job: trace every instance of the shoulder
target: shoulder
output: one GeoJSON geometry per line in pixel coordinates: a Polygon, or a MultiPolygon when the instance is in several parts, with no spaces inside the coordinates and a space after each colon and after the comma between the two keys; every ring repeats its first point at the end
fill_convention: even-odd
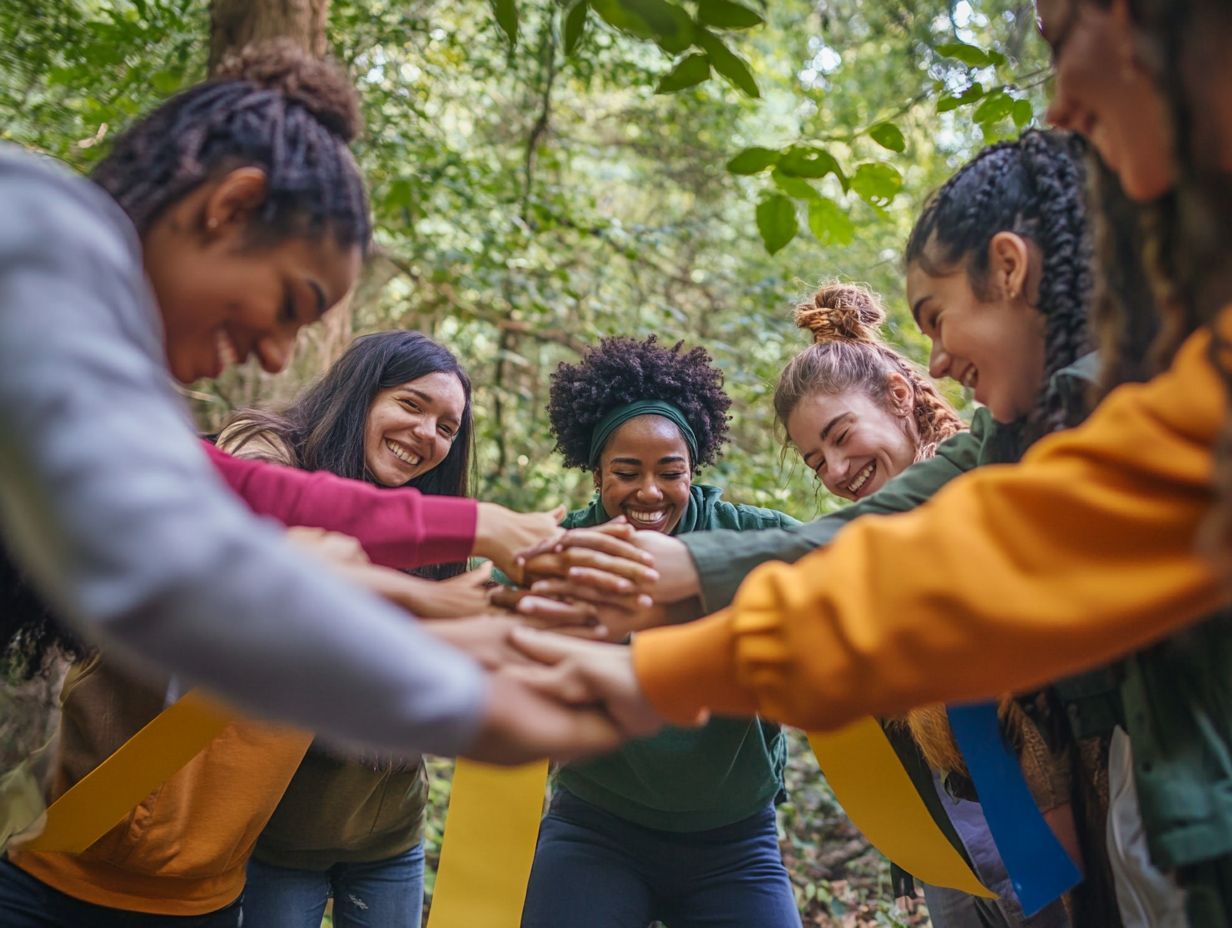
{"type": "Polygon", "coordinates": [[[289,466],[294,465],[294,455],[290,446],[282,435],[271,428],[256,428],[251,420],[241,418],[229,423],[220,433],[217,440],[217,447],[237,458],[262,461],[289,466]]]}
{"type": "Polygon", "coordinates": [[[702,491],[713,514],[713,528],[729,529],[743,531],[783,527],[801,524],[798,520],[788,514],[769,508],[734,503],[721,499],[722,489],[707,485],[701,485],[697,488],[702,491]]]}

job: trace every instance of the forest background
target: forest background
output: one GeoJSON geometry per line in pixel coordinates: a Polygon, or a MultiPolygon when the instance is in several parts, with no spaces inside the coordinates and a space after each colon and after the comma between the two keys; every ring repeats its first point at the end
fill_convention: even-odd
{"type": "MultiPolygon", "coordinates": [[[[901,250],[923,198],[983,145],[1039,122],[1048,62],[1027,0],[359,0],[5,0],[0,18],[0,137],[52,154],[86,171],[128,120],[205,75],[222,54],[251,38],[285,34],[341,61],[360,88],[367,128],[356,150],[372,191],[377,246],[355,295],[320,325],[304,332],[290,372],[271,378],[250,365],[187,391],[201,429],[212,430],[237,406],[284,404],[331,363],[357,334],[397,327],[421,330],[451,347],[475,381],[476,495],[522,509],[587,502],[590,475],[562,469],[548,432],[545,404],[551,370],[606,334],[648,336],[706,346],[723,370],[732,400],[731,445],[701,480],[724,487],[728,499],[777,508],[807,520],[838,505],[784,449],[769,403],[777,373],[808,338],[791,324],[791,308],[825,278],[867,282],[887,300],[889,339],[922,362],[927,350],[904,305],[901,250]]],[[[789,771],[792,800],[780,809],[782,842],[806,925],[926,925],[926,912],[893,905],[885,865],[843,818],[807,752],[796,750],[789,771]]],[[[449,785],[449,764],[435,763],[428,854],[433,864],[449,785]]],[[[970,396],[947,382],[946,395],[968,412],[970,396]]]]}

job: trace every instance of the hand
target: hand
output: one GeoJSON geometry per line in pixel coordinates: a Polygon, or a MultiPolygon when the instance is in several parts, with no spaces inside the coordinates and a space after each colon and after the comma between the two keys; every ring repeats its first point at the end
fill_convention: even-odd
{"type": "Polygon", "coordinates": [[[369,559],[358,540],[348,535],[315,527],[293,526],[286,529],[286,538],[295,547],[331,564],[345,566],[369,564],[369,559]]]}
{"type": "Polygon", "coordinates": [[[634,541],[636,530],[621,517],[600,526],[570,530],[562,534],[554,543],[544,544],[523,553],[519,560],[524,566],[523,578],[525,582],[548,578],[577,578],[593,588],[592,601],[601,601],[609,594],[624,595],[645,592],[658,580],[651,556],[642,551],[634,541]]]}
{"type": "Polygon", "coordinates": [[[513,618],[488,615],[476,615],[471,617],[424,621],[420,626],[437,638],[466,653],[487,670],[496,670],[507,664],[526,664],[530,662],[529,658],[511,644],[509,633],[520,624],[513,618]]]}
{"type": "Polygon", "coordinates": [[[439,581],[419,581],[419,594],[411,610],[421,617],[431,619],[445,619],[475,616],[488,611],[489,587],[493,566],[490,561],[475,569],[454,577],[439,581]]]}
{"type": "Polygon", "coordinates": [[[541,694],[571,705],[601,704],[627,737],[651,735],[666,723],[642,692],[633,667],[631,649],[624,646],[583,641],[551,633],[519,628],[511,632],[511,641],[519,651],[547,666],[541,668],[509,667],[506,672],[524,681],[541,694]]]}
{"type": "Polygon", "coordinates": [[[478,506],[474,554],[488,558],[515,582],[520,582],[522,577],[521,565],[515,562],[516,556],[523,551],[557,539],[565,531],[558,526],[567,511],[563,505],[549,512],[531,513],[517,513],[496,504],[480,502],[478,506]]]}
{"type": "Polygon", "coordinates": [[[615,750],[623,739],[622,732],[605,713],[597,709],[571,706],[541,694],[512,676],[509,669],[490,675],[484,721],[477,737],[461,754],[478,761],[508,765],[524,763],[544,757],[565,761],[615,750]]]}
{"type": "Polygon", "coordinates": [[[646,594],[608,595],[600,602],[590,602],[594,591],[578,581],[565,579],[546,579],[535,581],[528,592],[521,596],[512,608],[539,628],[551,628],[555,625],[575,626],[586,625],[591,627],[591,637],[610,642],[624,641],[630,634],[668,623],[668,608],[657,604],[646,594]]]}

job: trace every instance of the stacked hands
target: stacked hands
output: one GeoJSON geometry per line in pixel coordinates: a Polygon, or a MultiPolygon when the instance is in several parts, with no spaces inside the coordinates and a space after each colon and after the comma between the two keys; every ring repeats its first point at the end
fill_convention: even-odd
{"type": "Polygon", "coordinates": [[[626,642],[631,633],[667,623],[669,605],[697,595],[697,576],[683,543],[659,532],[638,532],[621,517],[600,526],[567,530],[559,528],[564,509],[543,513],[517,513],[494,504],[480,503],[474,553],[492,562],[446,581],[429,581],[370,563],[358,543],[346,536],[315,529],[290,529],[291,541],[344,576],[420,618],[423,629],[471,656],[487,671],[490,684],[481,728],[464,755],[492,763],[519,763],[546,756],[565,761],[611,750],[628,738],[651,734],[666,722],[644,697],[634,672],[630,649],[614,642],[626,642]],[[519,585],[515,588],[495,587],[490,576],[494,565],[519,585]]]}

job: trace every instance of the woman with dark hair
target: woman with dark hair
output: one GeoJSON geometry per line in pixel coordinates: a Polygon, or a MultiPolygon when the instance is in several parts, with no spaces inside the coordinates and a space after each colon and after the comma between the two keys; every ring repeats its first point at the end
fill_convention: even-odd
{"type": "MultiPolygon", "coordinates": [[[[555,928],[566,925],[642,928],[659,918],[673,926],[798,926],[793,892],[778,847],[773,804],[782,793],[785,746],[780,729],[759,720],[716,719],[699,729],[673,729],[607,756],[563,766],[556,773],[551,808],[543,820],[523,913],[524,928],[555,928]]],[[[722,527],[744,532],[798,523],[781,512],[726,502],[718,488],[695,483],[693,478],[716,459],[726,439],[729,400],[722,387],[722,375],[703,348],[666,347],[653,338],[605,338],[576,364],[562,364],[552,376],[549,404],[550,426],[566,465],[591,472],[596,492],[591,504],[566,516],[563,526],[583,530],[623,518],[641,534],[679,535],[722,527]]],[[[542,580],[533,592],[548,596],[568,594],[569,580],[542,580]]]]}
{"type": "MultiPolygon", "coordinates": [[[[421,919],[424,857],[421,843],[428,781],[422,761],[348,759],[325,746],[312,747],[262,833],[249,864],[243,907],[247,921],[270,928],[317,928],[330,895],[335,926],[377,924],[391,928],[418,928],[421,919]]],[[[467,496],[473,432],[470,380],[450,351],[419,332],[391,331],[360,337],[314,386],[281,414],[249,410],[237,413],[220,433],[218,446],[240,456],[363,480],[383,488],[412,487],[433,495],[467,496]]],[[[402,600],[415,614],[426,617],[469,616],[485,611],[487,568],[445,584],[408,577],[402,600]]],[[[419,575],[438,579],[460,575],[466,566],[460,562],[430,568],[419,575]]],[[[431,623],[447,635],[459,626],[431,623]]]]}

